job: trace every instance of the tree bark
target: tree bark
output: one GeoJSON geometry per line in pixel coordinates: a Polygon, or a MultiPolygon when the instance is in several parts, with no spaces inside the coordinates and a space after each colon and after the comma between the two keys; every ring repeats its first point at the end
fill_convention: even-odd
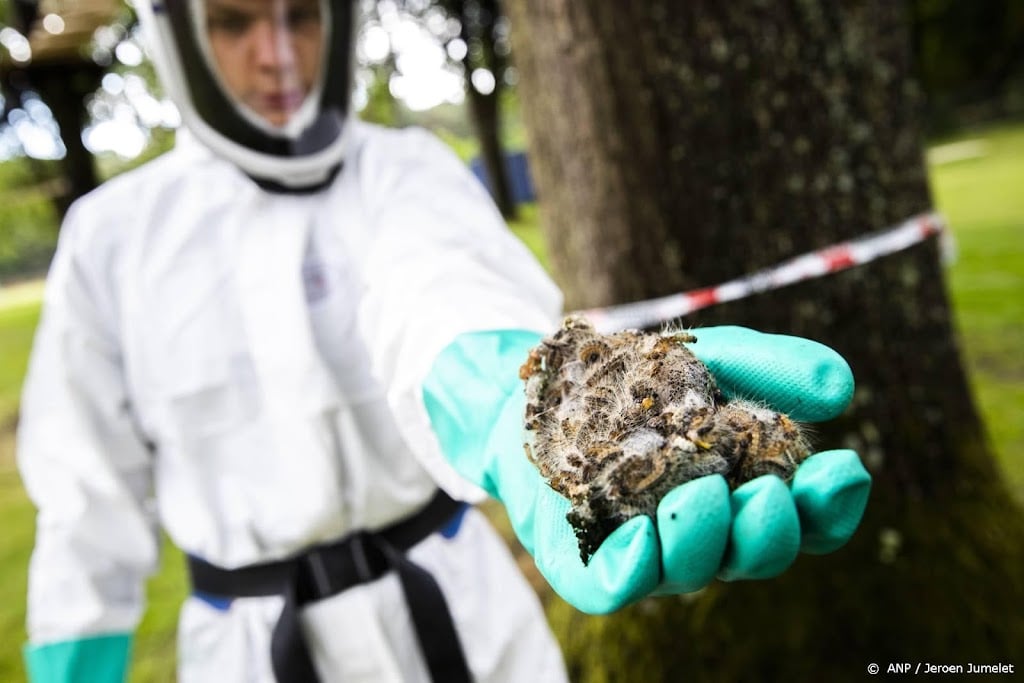
{"type": "MultiPolygon", "coordinates": [[[[571,308],[607,305],[713,285],[795,256],[901,222],[931,207],[918,122],[919,94],[910,77],[904,5],[883,0],[694,2],[571,0],[511,0],[508,4],[534,175],[553,268],[571,308]]],[[[875,477],[865,521],[849,545],[827,557],[802,557],[782,576],[772,581],[713,585],[695,596],[649,599],[610,617],[588,618],[555,600],[550,612],[576,681],[700,679],[860,679],[870,662],[931,661],[940,664],[1008,660],[1024,641],[1024,518],[999,477],[962,369],[935,240],[869,264],[699,312],[680,321],[688,326],[730,323],[817,339],[837,349],[851,364],[858,384],[852,407],[839,419],[814,428],[818,448],[855,447],[875,477]]]]}

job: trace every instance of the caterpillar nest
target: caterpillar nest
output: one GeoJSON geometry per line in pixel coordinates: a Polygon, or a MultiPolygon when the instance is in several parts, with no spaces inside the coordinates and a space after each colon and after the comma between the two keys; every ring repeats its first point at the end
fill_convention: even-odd
{"type": "Polygon", "coordinates": [[[764,474],[775,474],[787,481],[811,451],[799,425],[786,416],[747,400],[725,400],[707,367],[684,345],[697,339],[688,333],[647,333],[631,330],[605,335],[597,333],[584,317],[569,316],[557,332],[532,349],[519,374],[526,384],[527,456],[549,485],[572,503],[567,518],[577,536],[584,565],[607,536],[629,518],[643,514],[654,517],[660,499],[678,485],[707,474],[722,474],[732,488],[764,474]]]}

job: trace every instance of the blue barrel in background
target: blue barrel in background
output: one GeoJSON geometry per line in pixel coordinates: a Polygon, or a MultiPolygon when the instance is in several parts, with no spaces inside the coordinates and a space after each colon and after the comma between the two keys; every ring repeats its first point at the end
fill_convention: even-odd
{"type": "MultiPolygon", "coordinates": [[[[525,151],[505,152],[505,168],[509,179],[512,201],[516,204],[535,201],[536,196],[529,170],[527,156],[525,151]]],[[[477,156],[470,161],[470,168],[475,175],[493,196],[493,191],[491,187],[484,163],[481,157],[477,156]]]]}

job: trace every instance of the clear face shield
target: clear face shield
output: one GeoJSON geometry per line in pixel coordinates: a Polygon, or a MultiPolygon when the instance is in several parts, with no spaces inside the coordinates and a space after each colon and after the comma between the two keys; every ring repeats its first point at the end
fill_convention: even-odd
{"type": "Polygon", "coordinates": [[[325,0],[190,0],[193,7],[192,16],[198,44],[211,72],[230,104],[253,125],[292,137],[297,136],[312,120],[319,108],[329,39],[330,8],[325,0]]]}
{"type": "Polygon", "coordinates": [[[190,128],[206,144],[266,187],[281,186],[291,191],[313,189],[329,181],[344,157],[350,113],[356,3],[352,0],[137,0],[141,18],[148,29],[161,78],[190,128]]]}

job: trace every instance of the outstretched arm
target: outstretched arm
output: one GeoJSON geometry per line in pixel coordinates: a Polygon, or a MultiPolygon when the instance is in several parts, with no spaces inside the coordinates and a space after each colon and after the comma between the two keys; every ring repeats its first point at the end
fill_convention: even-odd
{"type": "MultiPolygon", "coordinates": [[[[661,501],[654,516],[639,515],[628,520],[603,541],[586,565],[581,561],[576,536],[566,519],[570,501],[550,488],[522,451],[525,401],[517,369],[541,336],[525,331],[503,330],[462,335],[439,355],[423,387],[423,400],[446,457],[459,472],[505,504],[515,532],[555,591],[583,612],[607,613],[648,595],[696,591],[717,577],[727,580],[767,578],[786,570],[800,550],[827,553],[841,546],[856,529],[865,506],[871,480],[855,453],[849,450],[820,452],[804,461],[789,485],[773,475],[759,477],[731,491],[722,475],[704,476],[673,489],[661,501]]],[[[805,339],[760,333],[742,328],[700,329],[694,352],[708,364],[725,391],[788,409],[796,420],[828,420],[842,412],[852,395],[853,379],[846,362],[831,349],[805,339]]]]}

